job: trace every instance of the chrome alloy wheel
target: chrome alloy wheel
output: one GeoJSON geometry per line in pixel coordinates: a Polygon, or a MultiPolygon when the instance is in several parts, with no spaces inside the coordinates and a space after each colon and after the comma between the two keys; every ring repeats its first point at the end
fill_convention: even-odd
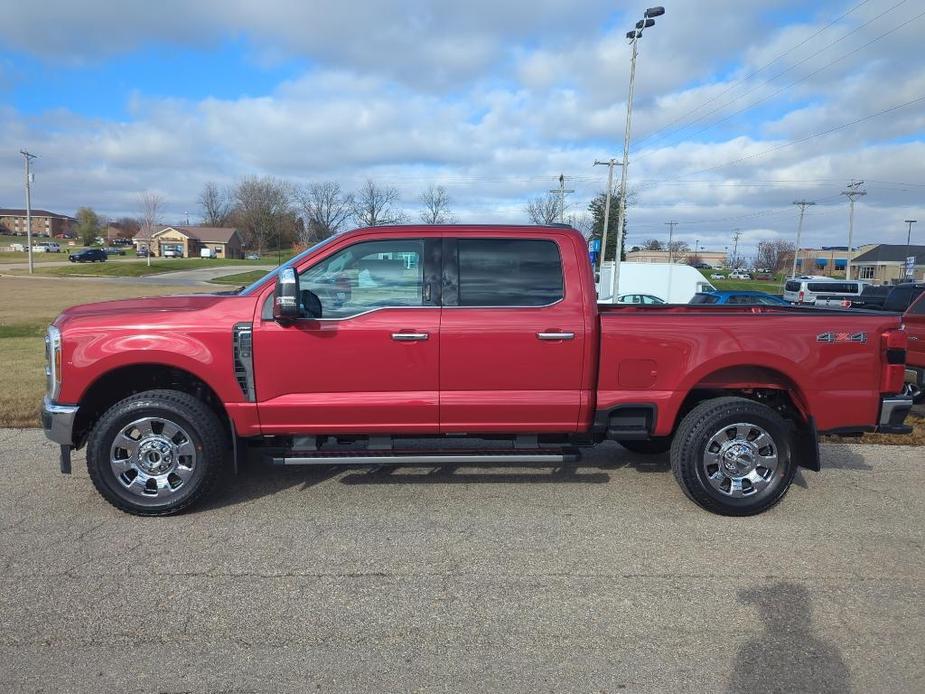
{"type": "Polygon", "coordinates": [[[779,462],[777,445],[769,433],[760,426],[747,423],[737,423],[725,426],[714,434],[708,441],[704,451],[702,464],[706,478],[713,488],[725,495],[738,498],[752,496],[767,488],[777,472],[779,462]]]}
{"type": "Polygon", "coordinates": [[[189,434],[180,425],[161,417],[145,417],[134,421],[122,428],[113,441],[110,452],[110,465],[117,480],[127,491],[140,496],[154,498],[175,493],[180,490],[193,474],[197,457],[196,448],[189,434]]]}

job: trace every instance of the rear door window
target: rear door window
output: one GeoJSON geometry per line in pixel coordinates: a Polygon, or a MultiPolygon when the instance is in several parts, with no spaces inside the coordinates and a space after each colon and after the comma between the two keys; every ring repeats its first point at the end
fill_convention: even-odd
{"type": "Polygon", "coordinates": [[[525,239],[472,239],[460,238],[458,242],[458,306],[495,306],[536,307],[550,305],[562,299],[564,295],[563,273],[557,244],[553,241],[525,239]]]}

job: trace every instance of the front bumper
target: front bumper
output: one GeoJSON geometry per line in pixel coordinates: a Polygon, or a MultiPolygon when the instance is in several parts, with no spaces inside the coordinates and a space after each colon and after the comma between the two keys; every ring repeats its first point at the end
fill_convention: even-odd
{"type": "Polygon", "coordinates": [[[43,429],[48,439],[62,446],[73,446],[73,429],[78,409],[77,405],[63,405],[55,403],[45,396],[43,402],[41,416],[43,429]]]}
{"type": "Polygon", "coordinates": [[[880,416],[876,432],[883,433],[907,434],[912,432],[912,427],[904,424],[905,419],[914,404],[912,398],[904,395],[886,396],[881,399],[880,416]]]}

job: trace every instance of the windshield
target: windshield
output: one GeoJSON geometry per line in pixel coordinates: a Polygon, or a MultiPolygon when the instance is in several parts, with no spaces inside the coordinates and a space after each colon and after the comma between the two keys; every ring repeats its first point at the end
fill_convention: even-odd
{"type": "Polygon", "coordinates": [[[265,283],[272,277],[275,277],[282,269],[296,265],[304,258],[308,255],[322,248],[327,245],[335,239],[339,237],[339,234],[335,234],[323,240],[270,271],[265,275],[249,285],[240,291],[238,295],[249,295],[265,283]]]}

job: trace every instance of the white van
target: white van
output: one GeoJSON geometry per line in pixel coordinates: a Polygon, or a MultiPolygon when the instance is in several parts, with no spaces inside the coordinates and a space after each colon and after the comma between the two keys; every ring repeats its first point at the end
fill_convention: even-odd
{"type": "Polygon", "coordinates": [[[61,253],[61,248],[59,244],[55,242],[41,242],[33,244],[32,249],[34,253],[36,252],[61,253]]]}
{"type": "MultiPolygon", "coordinates": [[[[621,262],[620,267],[619,286],[616,293],[618,297],[622,295],[633,294],[654,296],[669,304],[687,304],[694,295],[701,292],[711,292],[716,291],[715,287],[707,280],[699,270],[687,265],[671,263],[655,263],[621,262]]],[[[598,285],[598,303],[615,303],[610,293],[610,284],[613,262],[609,261],[603,264],[598,285]]]]}
{"type": "Polygon", "coordinates": [[[870,283],[859,280],[843,280],[828,278],[806,277],[796,277],[788,280],[784,288],[783,299],[789,302],[799,304],[814,304],[817,298],[823,298],[834,295],[843,296],[860,296],[865,285],[870,283]]]}

